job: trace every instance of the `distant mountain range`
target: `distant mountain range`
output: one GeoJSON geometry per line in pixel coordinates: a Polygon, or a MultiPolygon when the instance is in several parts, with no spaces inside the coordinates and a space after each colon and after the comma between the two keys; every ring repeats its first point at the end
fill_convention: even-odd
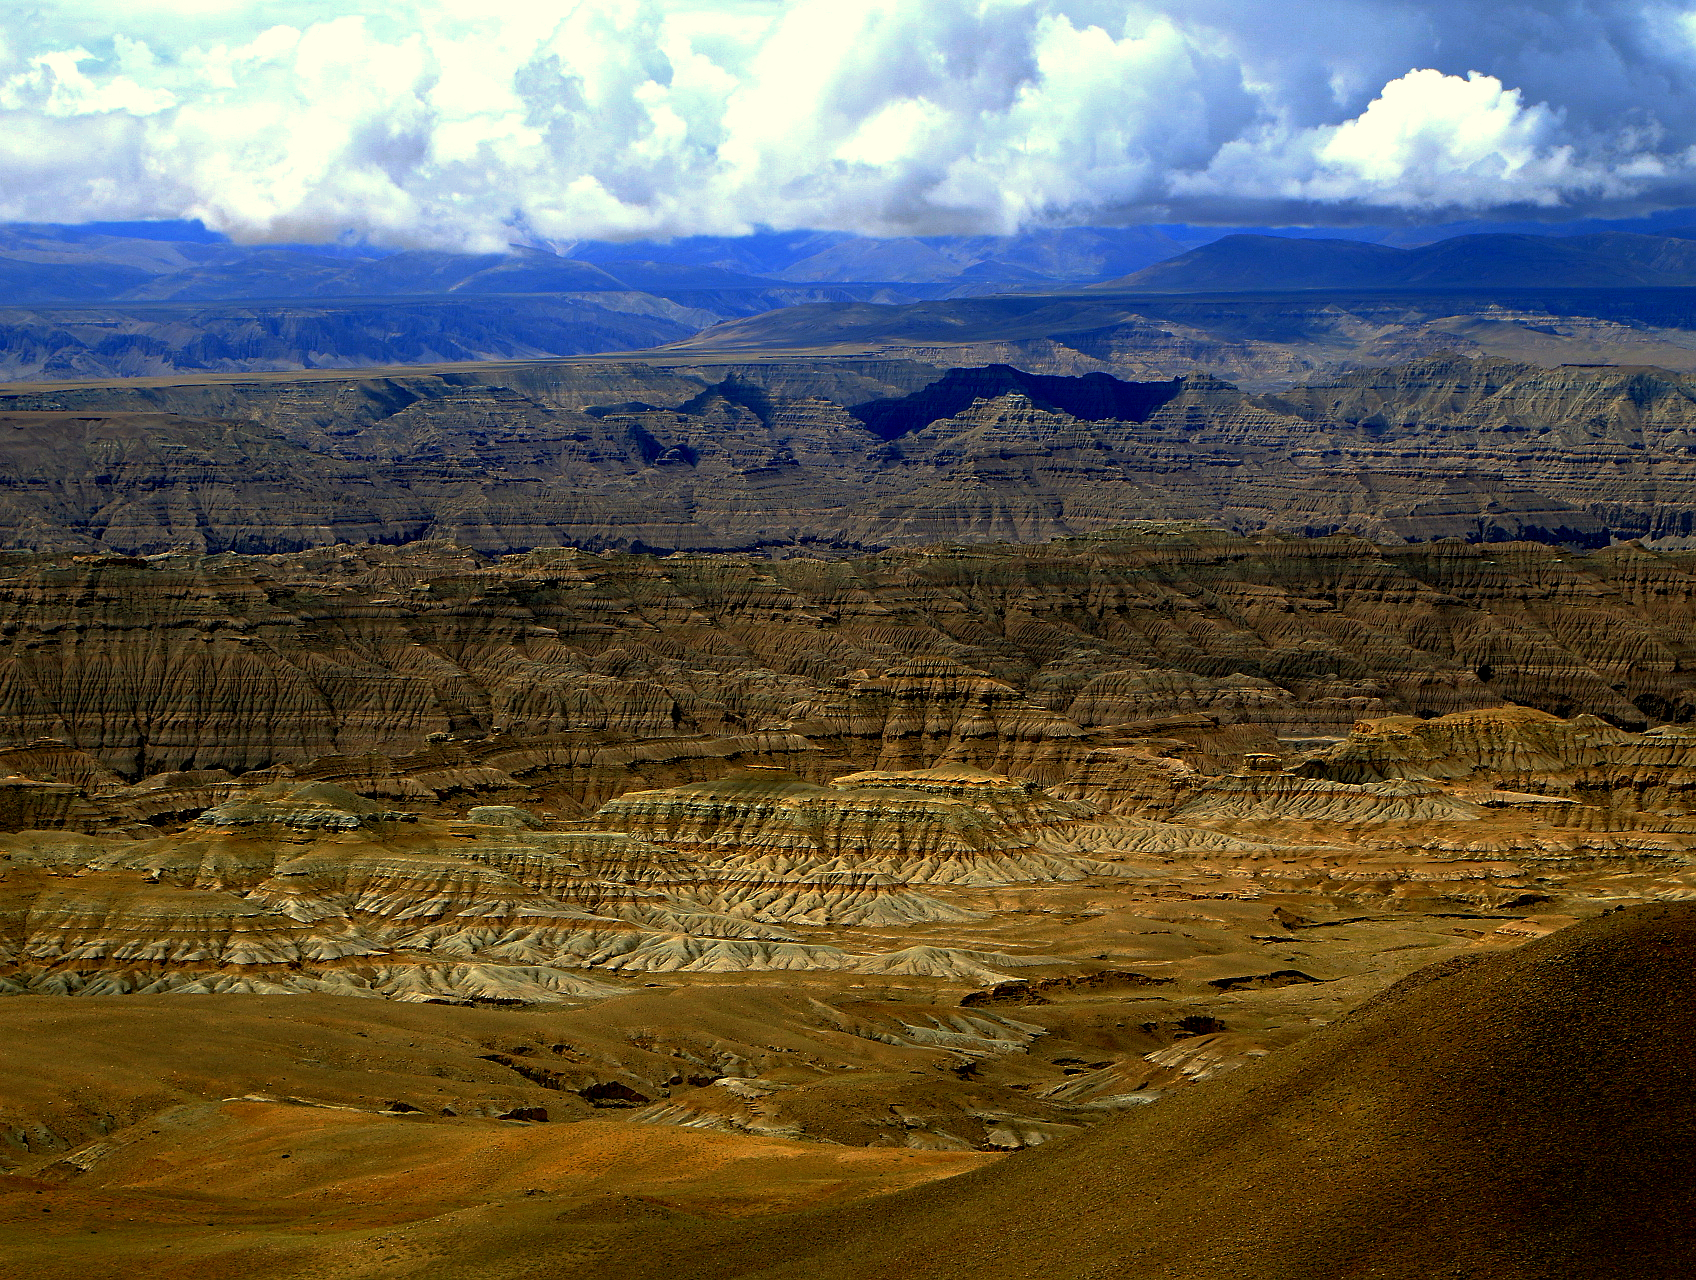
{"type": "Polygon", "coordinates": [[[1258,234],[1218,235],[1203,228],[1071,228],[1005,236],[874,239],[837,233],[795,232],[628,243],[576,241],[483,254],[305,246],[242,246],[215,237],[150,230],[144,223],[106,227],[0,226],[0,305],[89,302],[184,302],[565,294],[645,294],[702,307],[701,294],[721,295],[704,306],[719,316],[743,315],[822,298],[794,296],[793,286],[877,285],[897,291],[883,298],[856,295],[860,300],[899,302],[1081,285],[1105,289],[1168,292],[1358,288],[1696,285],[1696,228],[1655,234],[1608,232],[1587,235],[1473,234],[1408,248],[1358,239],[1258,234]],[[733,306],[722,301],[729,294],[750,295],[733,306]]]}
{"type": "Polygon", "coordinates": [[[559,252],[580,260],[602,264],[632,258],[718,268],[794,282],[970,283],[1014,287],[1047,283],[1098,281],[1141,269],[1217,238],[1218,230],[1184,227],[1083,228],[1031,231],[1011,236],[870,238],[830,232],[761,233],[743,237],[693,237],[665,243],[611,244],[604,242],[571,242],[551,246],[559,252]]]}
{"type": "Polygon", "coordinates": [[[0,227],[0,302],[21,303],[88,301],[212,301],[497,294],[647,292],[661,294],[707,290],[764,290],[789,283],[710,266],[628,260],[598,265],[535,248],[516,248],[508,253],[479,255],[431,251],[339,253],[310,247],[241,246],[224,243],[165,242],[122,236],[65,237],[59,228],[0,227]]]}
{"type": "Polygon", "coordinates": [[[1513,234],[1471,234],[1407,249],[1343,239],[1314,239],[1259,235],[1232,235],[1095,287],[1103,289],[1189,293],[1214,291],[1314,289],[1499,287],[1696,286],[1696,227],[1659,235],[1614,232],[1566,237],[1513,234]]]}
{"type": "MultiPolygon", "coordinates": [[[[1092,282],[1135,271],[1195,247],[1206,234],[1175,236],[1150,228],[1056,230],[1005,237],[935,237],[880,240],[833,233],[802,232],[617,244],[589,241],[514,247],[506,253],[470,254],[423,250],[398,252],[311,246],[241,246],[205,234],[158,236],[143,223],[90,228],[28,225],[0,226],[0,305],[54,302],[217,301],[448,295],[645,292],[664,297],[703,291],[761,291],[783,286],[827,284],[943,285],[974,294],[1043,284],[1092,282]]],[[[899,300],[936,294],[923,289],[899,300]]]]}
{"type": "Polygon", "coordinates": [[[806,231],[624,243],[579,240],[483,254],[345,246],[235,245],[195,224],[0,225],[0,380],[54,380],[536,358],[620,351],[680,342],[706,350],[857,344],[948,365],[1014,364],[1030,372],[1163,379],[1201,367],[1265,389],[1320,372],[1450,351],[1480,351],[1533,362],[1632,362],[1691,368],[1691,301],[1656,286],[1696,287],[1696,227],[1560,235],[1490,232],[1398,245],[1364,239],[1182,227],[1072,228],[1007,236],[880,239],[806,231]],[[1219,294],[1304,294],[1271,307],[1219,294]]]}

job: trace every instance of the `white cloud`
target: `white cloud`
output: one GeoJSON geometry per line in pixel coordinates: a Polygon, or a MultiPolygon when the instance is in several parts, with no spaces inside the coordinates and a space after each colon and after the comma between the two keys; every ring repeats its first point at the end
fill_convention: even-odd
{"type": "Polygon", "coordinates": [[[1629,196],[1644,179],[1666,176],[1667,166],[1655,157],[1615,154],[1606,165],[1579,160],[1572,145],[1560,142],[1560,117],[1545,104],[1525,106],[1520,92],[1476,71],[1463,77],[1417,68],[1390,82],[1360,114],[1335,126],[1321,126],[1228,142],[1202,172],[1174,175],[1174,189],[1190,197],[1261,198],[1291,204],[1336,205],[1350,203],[1397,211],[1483,211],[1504,206],[1558,207],[1569,201],[1600,196],[1629,196]]]}
{"type": "Polygon", "coordinates": [[[1696,27],[1671,8],[1603,0],[1517,0],[1487,7],[1455,0],[796,0],[539,0],[507,7],[476,0],[246,2],[90,0],[0,18],[0,219],[64,221],[188,216],[245,239],[369,238],[385,242],[493,248],[523,234],[552,238],[741,232],[761,225],[889,233],[1007,231],[1041,221],[1297,220],[1535,209],[1594,213],[1692,201],[1696,105],[1680,88],[1696,69],[1696,27]]]}

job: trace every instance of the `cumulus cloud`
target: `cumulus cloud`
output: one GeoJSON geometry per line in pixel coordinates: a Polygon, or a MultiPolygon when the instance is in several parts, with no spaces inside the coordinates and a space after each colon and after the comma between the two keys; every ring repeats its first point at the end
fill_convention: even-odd
{"type": "Polygon", "coordinates": [[[1696,15],[1648,0],[1431,0],[536,0],[504,7],[477,0],[246,0],[82,0],[0,17],[0,219],[57,221],[195,217],[242,240],[335,240],[487,248],[519,239],[625,238],[805,227],[880,234],[1005,232],[1054,223],[1396,220],[1509,212],[1553,217],[1640,212],[1696,199],[1696,15]]]}

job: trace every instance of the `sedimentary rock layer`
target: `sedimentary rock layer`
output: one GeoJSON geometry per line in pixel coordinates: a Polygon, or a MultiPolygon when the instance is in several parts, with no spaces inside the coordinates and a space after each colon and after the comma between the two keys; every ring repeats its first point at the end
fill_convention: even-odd
{"type": "Polygon", "coordinates": [[[1686,539],[1696,527],[1689,442],[1696,427],[1696,384],[1679,374],[1643,369],[1541,367],[1448,355],[1254,396],[1202,372],[1158,382],[1033,377],[1005,367],[941,371],[913,361],[875,360],[691,368],[612,364],[320,381],[19,391],[0,397],[0,546],[144,555],[168,550],[274,552],[336,544],[448,539],[490,554],[553,546],[669,551],[813,547],[868,550],[949,540],[1034,542],[1148,520],[1191,519],[1242,532],[1358,533],[1389,544],[1452,537],[1598,546],[1619,538],[1686,539]]]}
{"type": "MultiPolygon", "coordinates": [[[[1581,556],[1526,544],[1383,547],[1353,539],[1236,539],[1206,530],[1163,529],[1028,548],[949,548],[837,562],[595,556],[545,551],[494,561],[441,544],[265,557],[13,557],[0,575],[0,734],[5,768],[38,781],[108,791],[120,773],[140,787],[124,799],[146,821],[208,808],[231,772],[278,767],[412,808],[448,793],[499,799],[544,784],[543,803],[581,816],[622,791],[709,781],[738,766],[778,765],[816,784],[861,770],[914,770],[948,762],[1031,779],[1135,811],[1173,803],[1180,764],[1208,773],[1341,741],[1358,719],[1439,715],[1512,703],[1635,729],[1690,717],[1695,583],[1686,554],[1623,546],[1581,556]]],[[[70,812],[28,825],[80,824],[70,812]]]]}
{"type": "Polygon", "coordinates": [[[475,812],[496,822],[434,822],[320,781],[230,784],[221,801],[172,835],[140,839],[36,830],[0,838],[1,952],[5,992],[93,995],[176,991],[326,992],[416,1000],[545,1002],[613,995],[600,973],[813,970],[908,974],[992,983],[1006,978],[1005,966],[1053,962],[935,946],[866,952],[804,941],[782,926],[890,928],[973,921],[978,914],[937,900],[914,886],[1061,883],[1122,874],[1119,868],[1068,852],[1046,853],[1033,840],[1066,833],[1098,815],[1086,802],[1051,800],[1032,786],[975,776],[972,785],[1004,793],[1000,803],[899,789],[900,774],[869,787],[829,788],[749,771],[704,787],[634,793],[603,806],[580,830],[550,829],[522,809],[481,806],[475,812]]]}

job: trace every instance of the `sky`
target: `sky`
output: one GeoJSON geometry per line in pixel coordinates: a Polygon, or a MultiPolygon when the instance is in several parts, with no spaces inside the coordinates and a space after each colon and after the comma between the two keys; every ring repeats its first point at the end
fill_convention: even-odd
{"type": "Polygon", "coordinates": [[[1600,0],[1152,0],[521,0],[301,0],[228,3],[223,0],[24,0],[0,8],[0,221],[65,222],[195,218],[239,241],[493,249],[515,240],[642,239],[810,228],[881,236],[999,234],[1050,226],[1147,224],[1348,226],[1637,217],[1696,203],[1696,3],[1600,0]]]}

